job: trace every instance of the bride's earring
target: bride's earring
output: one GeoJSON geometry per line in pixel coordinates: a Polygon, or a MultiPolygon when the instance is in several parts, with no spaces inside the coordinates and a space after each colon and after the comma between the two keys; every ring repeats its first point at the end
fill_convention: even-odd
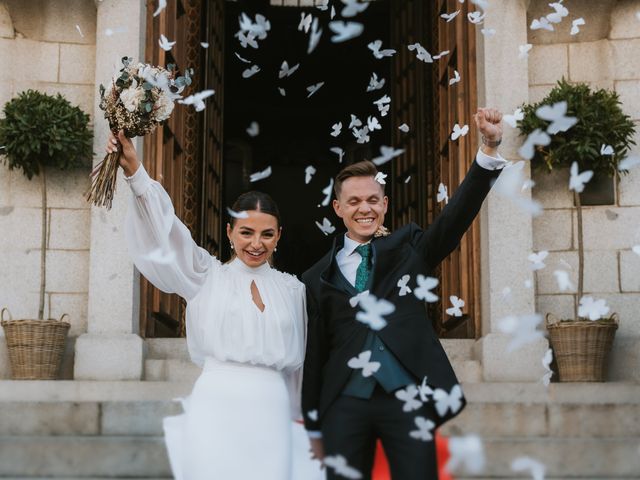
{"type": "Polygon", "coordinates": [[[234,246],[232,242],[230,242],[230,248],[233,252],[234,249],[234,246]]]}

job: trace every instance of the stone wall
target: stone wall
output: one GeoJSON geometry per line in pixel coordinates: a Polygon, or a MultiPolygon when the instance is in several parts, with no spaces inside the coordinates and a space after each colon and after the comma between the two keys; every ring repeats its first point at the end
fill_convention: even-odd
{"type": "MultiPolygon", "coordinates": [[[[640,132],[640,22],[635,13],[640,11],[640,0],[601,1],[597,0],[566,0],[564,4],[571,14],[553,32],[529,30],[529,42],[533,45],[529,58],[529,90],[531,103],[541,100],[562,76],[572,82],[585,82],[596,88],[615,89],[620,95],[624,111],[633,118],[640,132]],[[571,20],[584,16],[586,23],[577,36],[570,36],[571,20]]],[[[611,379],[640,381],[640,257],[632,252],[631,247],[640,244],[640,168],[636,168],[618,182],[615,205],[584,207],[585,271],[585,293],[606,300],[611,309],[619,314],[620,320],[612,362],[611,379]]],[[[544,214],[534,219],[534,251],[548,250],[547,268],[537,272],[537,310],[543,314],[549,312],[564,318],[572,317],[576,297],[575,292],[561,293],[553,275],[555,268],[570,271],[573,283],[577,286],[577,240],[576,217],[568,185],[569,175],[566,170],[550,174],[534,172],[535,187],[532,194],[544,207],[544,214]]],[[[528,23],[550,12],[547,1],[535,0],[529,4],[528,23]]],[[[636,146],[633,153],[640,154],[640,147],[636,146]]],[[[634,139],[640,146],[640,133],[634,139]]]]}
{"type": "MultiPolygon", "coordinates": [[[[95,81],[96,6],[93,0],[7,0],[0,2],[0,99],[0,106],[25,89],[34,89],[50,94],[60,93],[94,118],[95,81]]],[[[87,310],[89,275],[90,209],[82,197],[89,184],[88,178],[89,168],[62,172],[50,172],[47,182],[48,208],[47,269],[45,315],[58,318],[64,313],[70,314],[71,334],[74,338],[87,330],[87,310]]],[[[6,166],[0,164],[0,307],[7,306],[15,318],[37,318],[40,277],[41,202],[41,186],[39,176],[30,181],[19,171],[9,171],[6,166]]],[[[7,363],[0,357],[0,378],[8,375],[7,363]]],[[[0,356],[6,356],[3,341],[0,356]]],[[[66,368],[65,376],[69,376],[70,368],[66,368]]]]}

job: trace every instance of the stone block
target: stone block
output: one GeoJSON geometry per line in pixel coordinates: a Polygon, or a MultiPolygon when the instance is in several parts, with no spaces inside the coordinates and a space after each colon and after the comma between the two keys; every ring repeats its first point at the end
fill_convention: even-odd
{"type": "Polygon", "coordinates": [[[545,250],[549,251],[566,250],[573,248],[572,227],[572,211],[569,209],[547,210],[533,219],[533,248],[537,251],[545,250]]]}
{"type": "Polygon", "coordinates": [[[459,415],[442,426],[438,431],[445,436],[459,436],[472,432],[482,437],[537,436],[548,436],[548,430],[545,404],[521,402],[515,400],[509,403],[480,403],[470,402],[459,415]]]}
{"type": "Polygon", "coordinates": [[[472,360],[473,358],[473,351],[475,340],[471,339],[440,339],[441,343],[449,359],[472,360]]]}
{"type": "Polygon", "coordinates": [[[610,308],[610,314],[616,312],[619,318],[619,327],[616,333],[616,339],[618,336],[627,337],[640,337],[640,295],[633,293],[612,294],[604,293],[595,297],[604,299],[610,308]]]}
{"type": "Polygon", "coordinates": [[[640,168],[636,168],[629,171],[629,173],[621,177],[618,188],[619,196],[619,206],[640,206],[640,188],[637,186],[640,185],[640,168]]]}
{"type": "Polygon", "coordinates": [[[0,436],[17,435],[100,435],[99,423],[100,415],[98,403],[82,402],[1,402],[0,407],[0,436]]]}
{"type": "Polygon", "coordinates": [[[552,405],[548,406],[549,435],[555,437],[590,437],[595,438],[618,437],[640,437],[640,405],[636,403],[628,405],[613,405],[609,404],[593,405],[578,405],[572,404],[552,405]]]}
{"type": "Polygon", "coordinates": [[[46,287],[48,292],[57,293],[83,293],[88,291],[89,273],[89,250],[49,250],[47,253],[47,278],[46,287]]]}
{"type": "Polygon", "coordinates": [[[553,170],[552,172],[540,170],[532,170],[532,178],[536,184],[532,190],[532,198],[540,203],[545,209],[556,208],[573,208],[573,197],[568,188],[570,174],[567,168],[553,170]]]}
{"type": "Polygon", "coordinates": [[[8,352],[7,346],[6,342],[4,338],[4,331],[0,328],[0,382],[3,379],[7,379],[11,377],[11,370],[8,352]]]}
{"type": "Polygon", "coordinates": [[[160,359],[144,359],[144,368],[143,379],[146,381],[166,381],[166,364],[164,360],[160,359]]]}
{"type": "Polygon", "coordinates": [[[182,413],[182,408],[180,403],[176,401],[150,401],[145,402],[107,402],[102,405],[101,430],[103,435],[153,436],[163,436],[162,421],[164,417],[182,413]]]}
{"type": "Polygon", "coordinates": [[[0,306],[9,308],[14,319],[29,318],[36,318],[38,313],[40,281],[40,256],[39,251],[28,251],[9,249],[1,252],[0,257],[0,286],[0,306]]]}
{"type": "Polygon", "coordinates": [[[567,319],[574,318],[574,313],[575,295],[569,294],[565,294],[563,295],[537,295],[537,306],[536,311],[545,317],[548,312],[560,319],[567,319]]]}
{"type": "MultiPolygon", "coordinates": [[[[85,85],[56,83],[41,83],[40,86],[41,91],[50,95],[54,95],[59,93],[69,101],[72,105],[80,107],[83,112],[87,113],[90,117],[90,122],[92,122],[94,117],[94,104],[97,93],[97,90],[94,85],[85,85]]],[[[85,175],[89,173],[88,170],[85,175]]]]}
{"type": "MultiPolygon", "coordinates": [[[[617,334],[616,335],[608,360],[608,366],[607,379],[611,382],[631,382],[640,383],[640,336],[628,336],[617,334]]],[[[636,420],[637,425],[640,420],[636,420]]]]}
{"type": "Polygon", "coordinates": [[[622,103],[622,110],[634,120],[640,120],[640,80],[624,80],[615,82],[615,89],[620,95],[620,100],[622,103]]]}
{"type": "Polygon", "coordinates": [[[470,360],[452,359],[451,364],[456,375],[460,383],[468,384],[481,382],[483,377],[482,368],[481,364],[476,360],[470,360]]]}
{"type": "Polygon", "coordinates": [[[91,477],[130,478],[155,476],[160,477],[170,477],[170,470],[162,437],[140,437],[98,436],[94,437],[78,436],[61,437],[17,436],[15,437],[0,437],[0,476],[43,477],[91,477]]]}
{"type": "Polygon", "coordinates": [[[610,48],[612,68],[612,77],[618,80],[635,80],[640,79],[640,66],[637,60],[637,53],[640,48],[640,38],[635,39],[630,39],[613,41],[609,42],[611,47],[610,48]]]}
{"type": "Polygon", "coordinates": [[[132,334],[127,335],[123,334],[101,335],[85,334],[78,337],[76,344],[74,374],[74,379],[79,380],[141,380],[143,372],[143,341],[139,336],[132,334]]]}
{"type": "Polygon", "coordinates": [[[594,82],[613,79],[614,76],[612,48],[610,42],[605,39],[600,41],[575,43],[569,45],[569,78],[571,82],[594,82]]]}
{"type": "MultiPolygon", "coordinates": [[[[637,243],[640,225],[640,207],[627,207],[623,208],[609,207],[585,207],[583,211],[583,221],[584,245],[586,250],[623,250],[630,249],[637,243]]],[[[578,223],[574,222],[575,229],[578,223]]]]}
{"type": "Polygon", "coordinates": [[[91,169],[88,165],[86,168],[78,168],[65,171],[55,170],[48,172],[47,189],[48,200],[47,200],[49,208],[88,209],[88,204],[84,198],[84,194],[90,186],[90,181],[89,174],[91,169]]]}
{"type": "Polygon", "coordinates": [[[34,0],[26,2],[22,0],[5,0],[4,3],[8,5],[15,29],[28,38],[50,42],[79,43],[96,44],[96,2],[80,0],[34,0]],[[82,36],[78,31],[74,25],[80,25],[82,36]]]}
{"type": "Polygon", "coordinates": [[[523,437],[491,437],[482,439],[486,456],[486,467],[482,475],[491,478],[500,478],[513,475],[510,466],[513,459],[522,456],[526,456],[541,460],[546,465],[546,477],[573,478],[587,478],[608,479],[617,477],[634,478],[640,470],[640,457],[637,453],[638,443],[627,438],[604,439],[600,438],[574,438],[569,441],[565,438],[523,437]]]}
{"type": "Polygon", "coordinates": [[[638,9],[638,5],[637,0],[620,0],[616,2],[611,14],[611,29],[609,34],[609,38],[614,39],[638,38],[638,20],[636,16],[638,9]]]}
{"type": "Polygon", "coordinates": [[[632,251],[619,251],[620,272],[621,290],[624,293],[640,292],[640,256],[632,251]]]}
{"type": "Polygon", "coordinates": [[[12,20],[9,12],[5,3],[0,3],[0,38],[7,38],[11,39],[15,37],[15,32],[12,20]]]}
{"type": "Polygon", "coordinates": [[[50,296],[50,316],[58,320],[65,312],[70,316],[65,318],[71,325],[69,332],[69,336],[78,336],[87,332],[87,311],[88,295],[85,293],[51,293],[50,296]]]}
{"type": "Polygon", "coordinates": [[[145,338],[146,358],[151,359],[163,359],[172,358],[186,360],[190,359],[185,338],[145,338]]]}
{"type": "MultiPolygon", "coordinates": [[[[13,206],[11,200],[11,175],[10,171],[6,168],[2,168],[0,171],[0,209],[13,206]]],[[[4,106],[5,101],[4,94],[4,88],[0,85],[0,109],[4,106]]],[[[1,213],[5,210],[0,210],[1,213]]]]}
{"type": "Polygon", "coordinates": [[[90,240],[89,236],[90,228],[90,210],[88,209],[50,209],[50,218],[48,248],[51,249],[74,250],[88,250],[90,247],[90,240]]]}
{"type": "MultiPolygon", "coordinates": [[[[578,280],[578,260],[577,251],[566,251],[564,252],[551,252],[545,261],[547,267],[536,272],[538,292],[544,294],[576,293],[578,280]],[[555,277],[553,273],[556,269],[567,271],[574,288],[564,292],[560,291],[555,277]]],[[[616,293],[620,291],[618,276],[617,256],[615,251],[586,251],[584,269],[584,293],[616,293]]]]}
{"type": "Polygon", "coordinates": [[[563,77],[568,78],[569,72],[568,47],[566,44],[555,44],[553,45],[534,45],[529,54],[529,85],[539,85],[554,84],[563,77]]]}
{"type": "Polygon", "coordinates": [[[23,91],[19,84],[23,81],[34,82],[56,82],[58,78],[59,58],[59,45],[55,43],[50,43],[37,41],[24,38],[17,38],[14,40],[8,40],[0,39],[1,42],[11,42],[12,60],[11,70],[3,75],[9,75],[11,79],[17,82],[16,87],[18,91],[23,91]]]}
{"type": "Polygon", "coordinates": [[[476,357],[481,362],[483,369],[483,377],[485,382],[539,382],[545,373],[542,364],[542,359],[548,348],[548,340],[544,338],[526,345],[515,351],[507,354],[507,346],[510,341],[510,337],[500,333],[491,333],[479,339],[476,343],[476,357]]]}
{"type": "Polygon", "coordinates": [[[28,207],[24,208],[20,206],[16,207],[12,206],[0,208],[0,231],[3,232],[0,236],[0,246],[4,252],[13,249],[23,251],[40,249],[42,240],[42,209],[28,207]]]}
{"type": "Polygon", "coordinates": [[[95,66],[95,45],[65,44],[60,44],[60,67],[59,82],[63,83],[82,84],[87,84],[94,88],[95,66]]]}

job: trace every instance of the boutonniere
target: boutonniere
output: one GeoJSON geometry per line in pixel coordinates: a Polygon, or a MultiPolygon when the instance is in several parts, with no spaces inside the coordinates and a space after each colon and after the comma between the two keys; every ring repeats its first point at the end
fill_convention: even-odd
{"type": "Polygon", "coordinates": [[[391,234],[391,233],[385,226],[381,225],[380,225],[374,234],[374,238],[385,237],[391,234]]]}

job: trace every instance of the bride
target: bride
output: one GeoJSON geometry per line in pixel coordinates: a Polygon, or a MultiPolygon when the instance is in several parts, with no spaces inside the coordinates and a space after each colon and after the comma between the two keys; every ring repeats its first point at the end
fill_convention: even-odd
{"type": "Polygon", "coordinates": [[[280,480],[321,478],[320,467],[308,455],[308,441],[302,427],[293,428],[292,417],[299,418],[299,392],[305,345],[306,315],[304,285],[293,276],[271,268],[269,261],[280,239],[281,227],[277,205],[267,194],[249,191],[239,197],[231,209],[242,213],[227,224],[227,236],[234,254],[231,262],[223,263],[195,244],[188,230],[175,215],[169,196],[159,183],[151,179],[137,157],[132,143],[121,131],[117,139],[110,134],[106,152],[114,151],[122,144],[121,166],[133,195],[125,223],[126,240],[136,267],[151,283],[164,292],[177,293],[187,301],[186,320],[187,344],[192,361],[203,368],[190,396],[182,401],[184,414],[164,419],[165,440],[174,477],[179,480],[280,480]]]}

